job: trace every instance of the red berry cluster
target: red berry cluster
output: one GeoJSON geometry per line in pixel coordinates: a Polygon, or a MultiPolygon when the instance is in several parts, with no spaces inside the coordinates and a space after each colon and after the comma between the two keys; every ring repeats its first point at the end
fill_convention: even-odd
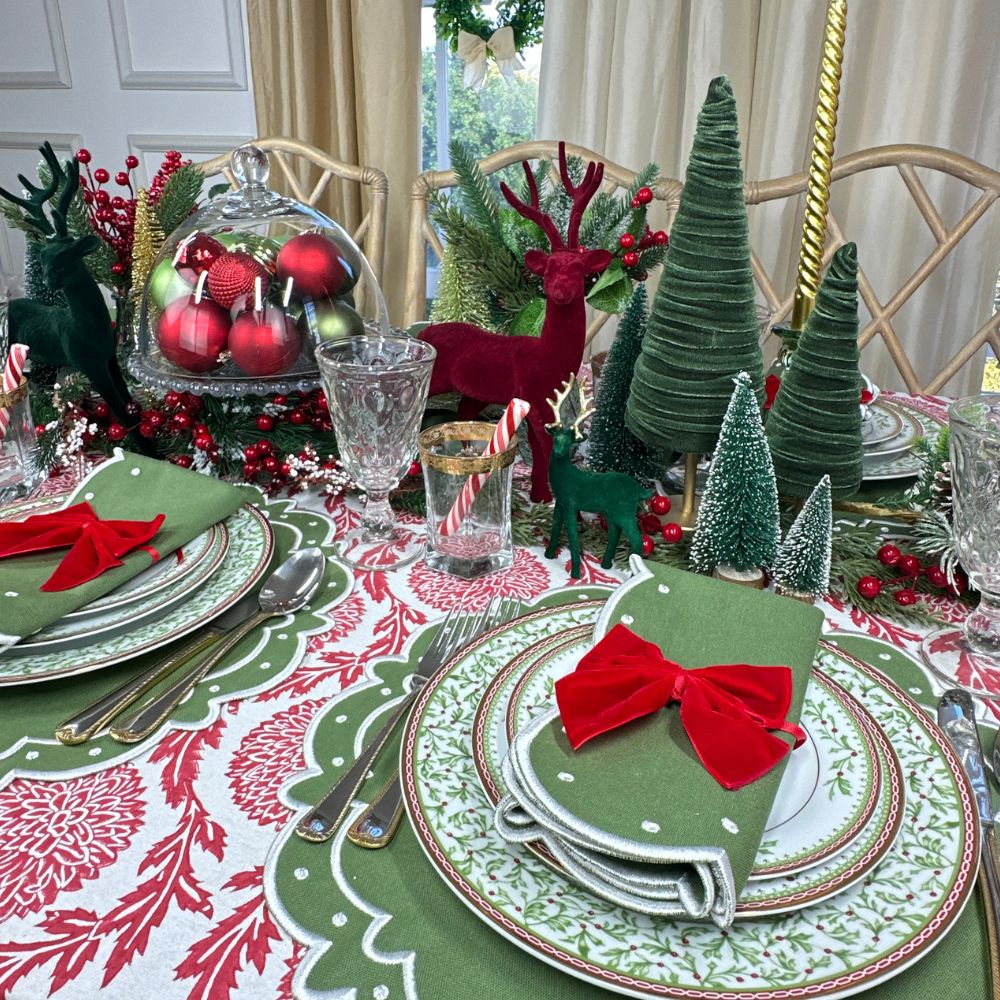
{"type": "MultiPolygon", "coordinates": [[[[643,235],[638,240],[632,232],[625,232],[619,238],[619,246],[624,252],[621,258],[624,267],[631,270],[639,267],[642,251],[655,246],[666,246],[669,241],[668,234],[662,230],[654,232],[645,224],[643,235]]],[[[631,201],[632,208],[638,212],[653,200],[653,191],[648,187],[641,187],[631,201]]],[[[642,216],[633,216],[632,228],[636,228],[644,216],[644,212],[642,216]]],[[[635,279],[644,280],[647,275],[645,270],[632,275],[635,279]]]]}
{"type": "Polygon", "coordinates": [[[955,585],[951,586],[948,582],[946,573],[935,563],[924,565],[916,555],[904,553],[895,545],[888,543],[878,548],[877,557],[884,568],[881,576],[867,575],[860,578],[855,585],[855,590],[862,598],[873,600],[879,596],[885,587],[896,588],[891,591],[894,600],[901,606],[913,605],[918,599],[917,586],[927,593],[946,591],[954,596],[961,596],[967,590],[968,582],[965,574],[960,571],[956,574],[955,585]]]}
{"type": "MultiPolygon", "coordinates": [[[[76,153],[76,159],[85,169],[86,175],[80,177],[80,187],[90,223],[94,231],[115,253],[116,260],[111,268],[120,294],[127,290],[129,270],[131,266],[135,219],[135,192],[130,173],[140,165],[136,156],[130,154],[125,159],[126,170],[117,172],[114,178],[116,185],[128,191],[128,198],[119,194],[113,195],[104,187],[112,180],[109,171],[103,168],[91,169],[92,156],[89,150],[82,148],[76,153]]],[[[149,188],[149,201],[153,206],[157,203],[170,176],[191,161],[184,161],[177,150],[168,150],[160,167],[149,188]]]]}

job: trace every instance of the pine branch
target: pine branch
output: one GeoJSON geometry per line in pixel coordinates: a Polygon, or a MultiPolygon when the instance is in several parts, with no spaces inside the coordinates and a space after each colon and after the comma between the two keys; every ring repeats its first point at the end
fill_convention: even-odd
{"type": "Polygon", "coordinates": [[[496,194],[471,153],[458,140],[453,140],[449,146],[452,164],[458,178],[458,193],[462,206],[470,219],[487,233],[491,243],[498,247],[504,245],[498,221],[500,205],[496,194]]]}
{"type": "Polygon", "coordinates": [[[187,164],[171,175],[164,187],[155,207],[156,215],[161,228],[165,234],[170,234],[186,219],[196,205],[205,179],[196,164],[187,164]]]}

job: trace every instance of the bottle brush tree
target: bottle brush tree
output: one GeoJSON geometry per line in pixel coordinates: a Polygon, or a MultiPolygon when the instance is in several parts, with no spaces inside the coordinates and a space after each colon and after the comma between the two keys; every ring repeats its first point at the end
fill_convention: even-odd
{"type": "Polygon", "coordinates": [[[832,496],[829,476],[824,475],[806,501],[779,548],[772,574],[776,587],[783,593],[820,598],[829,593],[829,585],[832,545],[832,496]]]}
{"type": "Polygon", "coordinates": [[[741,575],[774,565],[779,537],[778,504],[774,473],[761,418],[761,410],[748,373],[740,372],[734,380],[736,385],[724,418],[707,483],[698,511],[690,557],[695,569],[706,572],[722,566],[741,575]]]}

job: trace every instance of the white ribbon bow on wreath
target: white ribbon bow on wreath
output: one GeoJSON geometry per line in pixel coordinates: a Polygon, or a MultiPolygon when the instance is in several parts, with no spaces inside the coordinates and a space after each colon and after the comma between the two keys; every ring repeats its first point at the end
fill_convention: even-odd
{"type": "Polygon", "coordinates": [[[486,79],[488,51],[492,52],[501,73],[508,83],[513,83],[515,70],[524,68],[516,53],[513,28],[508,25],[497,29],[488,40],[462,30],[458,34],[458,54],[465,63],[463,78],[464,86],[480,91],[486,79]]]}

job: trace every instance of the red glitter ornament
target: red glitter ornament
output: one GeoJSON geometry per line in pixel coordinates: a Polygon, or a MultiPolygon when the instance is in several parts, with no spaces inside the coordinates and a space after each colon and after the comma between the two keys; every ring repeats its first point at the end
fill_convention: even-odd
{"type": "Polygon", "coordinates": [[[881,593],[882,585],[880,581],[873,576],[864,576],[857,581],[856,585],[856,589],[859,595],[867,599],[873,599],[881,593]]]}
{"type": "Polygon", "coordinates": [[[350,289],[356,283],[358,275],[341,253],[340,248],[328,238],[318,233],[304,233],[291,239],[283,245],[276,258],[276,275],[283,286],[291,279],[293,294],[301,298],[309,297],[320,298],[342,294],[350,289]]]}
{"type": "Polygon", "coordinates": [[[668,496],[660,494],[656,494],[651,499],[649,503],[650,510],[657,515],[664,515],[670,512],[671,506],[671,502],[668,496]]]}
{"type": "Polygon", "coordinates": [[[878,560],[884,565],[890,567],[897,565],[900,562],[901,554],[900,550],[894,545],[888,543],[881,546],[877,553],[878,560]]]}
{"type": "Polygon", "coordinates": [[[915,604],[917,600],[917,594],[912,588],[902,588],[895,592],[893,596],[896,603],[902,606],[907,606],[915,604]]]}
{"type": "Polygon", "coordinates": [[[683,530],[681,524],[674,522],[670,522],[663,526],[661,534],[664,541],[671,544],[680,542],[683,536],[683,530]]]}
{"type": "Polygon", "coordinates": [[[157,321],[156,330],[157,343],[162,354],[177,366],[191,372],[208,372],[219,364],[219,354],[225,349],[230,325],[229,313],[216,303],[206,298],[197,303],[194,299],[181,298],[169,303],[157,321]]]}
{"type": "MultiPolygon", "coordinates": [[[[252,376],[272,376],[284,372],[293,365],[301,350],[301,336],[293,321],[276,307],[269,306],[263,310],[243,313],[233,322],[229,335],[228,346],[233,362],[245,373],[252,376]]],[[[208,282],[212,282],[212,271],[208,282]]]]}
{"type": "Polygon", "coordinates": [[[183,242],[176,253],[174,266],[179,275],[190,284],[195,285],[201,273],[209,269],[214,262],[227,251],[225,247],[220,241],[204,233],[197,232],[183,242]]]}
{"type": "Polygon", "coordinates": [[[248,254],[241,252],[225,252],[212,263],[208,270],[207,285],[212,298],[226,309],[230,309],[240,300],[241,308],[253,308],[257,302],[256,283],[260,279],[260,297],[266,296],[270,282],[270,277],[267,271],[258,261],[248,254]]]}

